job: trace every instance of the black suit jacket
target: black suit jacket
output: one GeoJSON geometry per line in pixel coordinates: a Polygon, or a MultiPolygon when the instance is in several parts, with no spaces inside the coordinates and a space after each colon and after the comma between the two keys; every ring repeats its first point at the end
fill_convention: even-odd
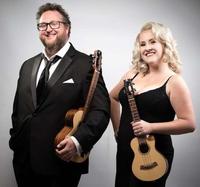
{"type": "MultiPolygon", "coordinates": [[[[93,73],[92,62],[92,58],[89,56],[78,51],[71,45],[68,51],[59,64],[49,81],[46,96],[41,105],[37,106],[36,99],[36,78],[38,69],[42,58],[42,54],[39,54],[24,62],[21,68],[13,107],[12,122],[13,126],[10,130],[11,137],[9,143],[10,147],[14,152],[13,164],[25,164],[25,162],[30,161],[32,168],[37,172],[43,174],[57,174],[65,170],[69,169],[73,172],[74,171],[85,173],[88,171],[88,160],[80,164],[76,164],[71,162],[67,163],[58,158],[55,154],[53,143],[56,135],[64,125],[64,120],[66,112],[71,109],[77,109],[80,107],[84,106],[93,73]],[[64,83],[65,81],[73,78],[74,83],[64,83]]],[[[109,96],[101,73],[98,82],[90,108],[87,116],[74,135],[79,142],[84,152],[90,151],[95,143],[97,142],[105,130],[108,124],[110,115],[109,111],[110,107],[109,96]]]]}

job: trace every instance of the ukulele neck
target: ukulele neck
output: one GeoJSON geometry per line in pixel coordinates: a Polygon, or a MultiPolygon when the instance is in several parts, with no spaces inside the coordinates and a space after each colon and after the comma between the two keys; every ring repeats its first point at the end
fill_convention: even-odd
{"type": "MultiPolygon", "coordinates": [[[[134,95],[134,93],[130,93],[132,94],[127,94],[128,98],[128,100],[131,112],[132,118],[134,122],[137,122],[141,120],[140,117],[136,103],[134,95]]],[[[143,144],[146,143],[146,136],[144,135],[140,135],[142,136],[137,136],[139,143],[139,144],[143,144]]]]}
{"type": "Polygon", "coordinates": [[[83,115],[82,120],[84,119],[89,109],[90,104],[92,100],[95,90],[98,80],[100,72],[96,70],[95,69],[93,76],[90,86],[86,100],[83,111],[83,115]]]}

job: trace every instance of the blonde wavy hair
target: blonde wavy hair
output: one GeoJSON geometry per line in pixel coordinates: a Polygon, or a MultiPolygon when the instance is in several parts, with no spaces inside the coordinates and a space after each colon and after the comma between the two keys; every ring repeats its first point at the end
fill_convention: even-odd
{"type": "Polygon", "coordinates": [[[158,40],[164,47],[164,51],[163,55],[162,60],[164,63],[168,63],[169,68],[176,73],[180,73],[180,66],[181,64],[177,49],[176,48],[176,41],[175,41],[169,28],[166,27],[162,24],[154,22],[148,22],[142,27],[139,33],[136,38],[133,54],[133,57],[132,62],[134,70],[135,70],[138,72],[143,72],[141,73],[146,74],[149,72],[149,68],[147,64],[142,60],[140,53],[140,45],[139,41],[140,33],[147,30],[151,30],[156,40],[158,40]]]}

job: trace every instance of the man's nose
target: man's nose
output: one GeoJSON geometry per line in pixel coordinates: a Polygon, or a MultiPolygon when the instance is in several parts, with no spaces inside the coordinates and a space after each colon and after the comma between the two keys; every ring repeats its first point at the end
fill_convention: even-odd
{"type": "Polygon", "coordinates": [[[52,29],[49,23],[47,26],[47,30],[45,31],[49,32],[53,30],[52,29]]]}

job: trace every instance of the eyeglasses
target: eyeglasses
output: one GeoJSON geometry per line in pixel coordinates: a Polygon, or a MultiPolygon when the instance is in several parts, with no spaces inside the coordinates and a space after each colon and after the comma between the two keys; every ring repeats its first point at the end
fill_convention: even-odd
{"type": "Polygon", "coordinates": [[[42,22],[44,23],[38,23],[37,25],[37,29],[40,31],[46,31],[48,27],[48,25],[49,25],[51,29],[56,29],[60,28],[60,26],[61,22],[62,24],[66,24],[66,22],[58,21],[52,21],[48,23],[42,22]]]}

